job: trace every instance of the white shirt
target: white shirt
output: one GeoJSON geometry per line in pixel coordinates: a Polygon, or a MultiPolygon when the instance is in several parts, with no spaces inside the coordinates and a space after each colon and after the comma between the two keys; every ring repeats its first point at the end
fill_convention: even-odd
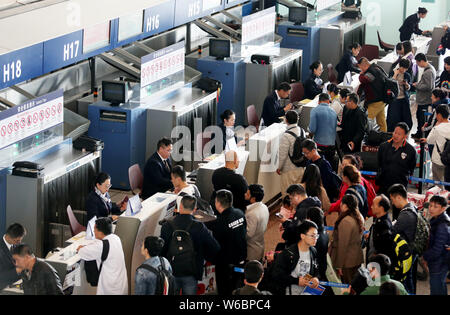
{"type": "MultiPolygon", "coordinates": [[[[102,269],[99,278],[97,290],[97,295],[128,295],[128,282],[127,273],[121,240],[116,234],[111,234],[103,238],[109,241],[110,249],[107,258],[103,263],[102,269]]],[[[82,259],[87,261],[92,260],[97,260],[97,266],[100,267],[103,244],[101,240],[95,240],[95,242],[80,249],[79,254],[82,259]]]]}
{"type": "Polygon", "coordinates": [[[277,95],[277,99],[278,101],[282,99],[280,97],[277,90],[275,90],[275,94],[277,95]]]}
{"type": "Polygon", "coordinates": [[[437,149],[437,145],[441,153],[444,150],[446,139],[450,139],[450,123],[441,123],[440,125],[433,127],[430,133],[427,138],[428,144],[434,145],[432,156],[431,158],[432,162],[440,166],[444,166],[441,160],[440,155],[437,149]]]}
{"type": "MultiPolygon", "coordinates": [[[[192,196],[194,196],[196,195],[196,191],[198,191],[198,187],[197,190],[195,185],[189,185],[187,186],[181,190],[178,194],[179,195],[182,193],[192,196]]],[[[183,196],[178,196],[177,199],[177,209],[181,209],[180,208],[181,201],[183,196]]]]}
{"type": "Polygon", "coordinates": [[[9,244],[6,240],[5,236],[4,234],[3,239],[9,251],[11,250],[12,244],[9,244]]]}
{"type": "MultiPolygon", "coordinates": [[[[310,272],[311,262],[310,252],[309,249],[305,252],[299,251],[300,256],[297,264],[294,270],[292,271],[291,276],[295,278],[303,277],[304,276],[310,272]]],[[[298,285],[291,285],[292,295],[301,295],[303,292],[305,288],[298,285]]],[[[289,294],[289,287],[287,287],[286,295],[287,294],[289,294]]]]}
{"type": "Polygon", "coordinates": [[[264,255],[264,233],[266,232],[267,226],[269,219],[269,211],[267,207],[264,203],[260,202],[255,203],[247,206],[245,214],[247,225],[247,260],[261,260],[264,255]]]}

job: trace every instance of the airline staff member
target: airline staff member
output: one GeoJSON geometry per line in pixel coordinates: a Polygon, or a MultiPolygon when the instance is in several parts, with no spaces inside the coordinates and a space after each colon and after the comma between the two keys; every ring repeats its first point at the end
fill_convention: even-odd
{"type": "Polygon", "coordinates": [[[419,27],[420,20],[425,18],[426,17],[428,12],[426,8],[419,7],[418,12],[411,15],[406,19],[400,29],[399,28],[400,34],[400,39],[402,42],[405,41],[410,40],[413,33],[419,35],[425,35],[431,33],[430,31],[422,31],[419,27]]]}
{"type": "Polygon", "coordinates": [[[290,84],[286,82],[282,82],[279,86],[271,95],[267,96],[264,102],[263,106],[262,117],[264,125],[267,127],[271,125],[280,121],[279,117],[285,116],[286,112],[292,109],[292,104],[288,104],[283,108],[280,104],[280,99],[284,99],[288,98],[290,94],[291,88],[290,84]]]}

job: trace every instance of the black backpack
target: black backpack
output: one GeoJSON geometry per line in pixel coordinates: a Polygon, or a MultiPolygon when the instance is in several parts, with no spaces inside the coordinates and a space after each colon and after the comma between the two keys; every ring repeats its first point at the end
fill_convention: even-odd
{"type": "Polygon", "coordinates": [[[399,94],[399,86],[397,80],[394,79],[389,77],[387,73],[380,66],[376,65],[377,70],[378,69],[383,81],[383,102],[389,104],[396,100],[396,99],[399,94]]]}
{"type": "Polygon", "coordinates": [[[302,149],[302,144],[303,142],[306,138],[304,130],[300,127],[300,134],[298,137],[294,132],[290,131],[292,128],[286,131],[285,133],[292,135],[295,139],[292,156],[291,156],[288,151],[288,155],[291,161],[295,166],[300,167],[306,167],[307,161],[308,161],[306,157],[304,155],[302,149]]]}
{"type": "Polygon", "coordinates": [[[450,166],[450,140],[446,139],[446,141],[443,149],[442,152],[437,144],[436,145],[438,152],[441,158],[441,162],[446,166],[450,166]]]}
{"type": "Polygon", "coordinates": [[[155,292],[154,295],[176,295],[175,286],[175,278],[170,271],[166,269],[165,263],[163,259],[159,256],[160,264],[157,269],[153,267],[146,264],[142,264],[139,268],[145,269],[153,273],[157,276],[155,292]]]}
{"type": "Polygon", "coordinates": [[[85,261],[85,265],[86,279],[89,284],[94,287],[98,286],[98,284],[99,278],[103,263],[107,258],[109,253],[110,245],[108,240],[102,240],[103,245],[100,268],[97,267],[97,260],[85,261]]]}
{"type": "Polygon", "coordinates": [[[173,273],[176,277],[191,276],[196,274],[196,255],[193,242],[189,232],[194,222],[193,220],[185,230],[180,230],[175,224],[172,219],[168,221],[173,230],[172,236],[167,254],[167,257],[172,267],[173,273]]]}

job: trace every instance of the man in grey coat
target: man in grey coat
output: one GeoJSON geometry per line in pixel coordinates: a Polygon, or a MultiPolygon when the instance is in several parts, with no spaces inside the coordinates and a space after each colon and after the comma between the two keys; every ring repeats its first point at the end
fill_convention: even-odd
{"type": "Polygon", "coordinates": [[[415,58],[416,62],[419,67],[424,69],[424,71],[420,81],[413,84],[417,92],[416,97],[416,102],[418,106],[416,114],[417,119],[418,123],[417,133],[411,137],[415,138],[419,137],[422,131],[422,128],[425,122],[424,113],[428,111],[428,107],[432,104],[431,97],[432,92],[435,87],[436,75],[436,71],[434,67],[427,61],[427,57],[422,53],[418,53],[415,58]]]}
{"type": "Polygon", "coordinates": [[[298,136],[305,138],[305,133],[303,129],[297,125],[298,121],[298,113],[295,111],[288,111],[285,117],[287,125],[287,130],[282,136],[280,141],[279,154],[279,165],[277,172],[281,177],[281,191],[283,196],[285,195],[288,187],[293,184],[300,183],[303,177],[304,169],[303,167],[298,167],[293,164],[289,156],[293,155],[294,148],[294,144],[298,136]]]}

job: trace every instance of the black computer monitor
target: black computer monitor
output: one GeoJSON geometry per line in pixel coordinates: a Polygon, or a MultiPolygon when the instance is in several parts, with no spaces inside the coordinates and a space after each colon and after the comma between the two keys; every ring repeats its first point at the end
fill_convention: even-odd
{"type": "Polygon", "coordinates": [[[127,82],[123,81],[102,81],[102,99],[105,101],[110,102],[112,106],[117,106],[127,101],[128,87],[127,82]]]}
{"type": "Polygon", "coordinates": [[[209,55],[219,60],[223,60],[225,58],[230,57],[231,51],[231,45],[230,40],[224,39],[210,38],[209,43],[209,55]]]}
{"type": "Polygon", "coordinates": [[[290,7],[289,10],[289,16],[288,18],[290,22],[294,22],[294,25],[300,25],[307,22],[307,8],[305,7],[290,7]]]}

